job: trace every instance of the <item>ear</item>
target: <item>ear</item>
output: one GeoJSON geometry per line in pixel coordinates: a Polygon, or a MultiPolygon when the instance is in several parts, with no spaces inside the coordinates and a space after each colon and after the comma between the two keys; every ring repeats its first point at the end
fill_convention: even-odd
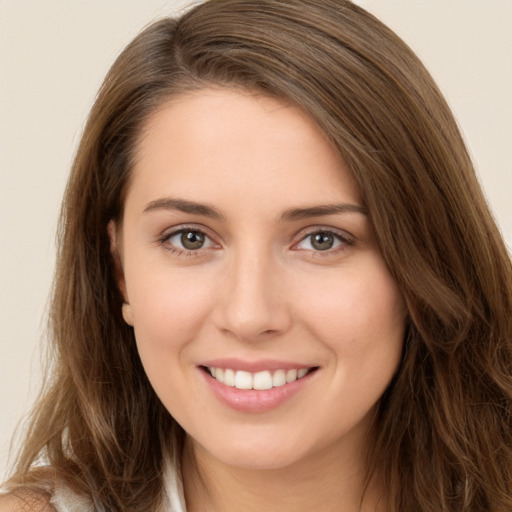
{"type": "Polygon", "coordinates": [[[125,302],[122,306],[122,315],[125,322],[129,325],[133,327],[134,323],[133,322],[133,317],[132,310],[130,304],[129,304],[125,302]]]}
{"type": "Polygon", "coordinates": [[[133,326],[133,321],[131,309],[128,300],[126,285],[119,248],[119,241],[117,225],[113,219],[107,224],[107,231],[110,243],[110,250],[114,264],[114,276],[119,290],[123,298],[122,314],[126,323],[133,326]]]}

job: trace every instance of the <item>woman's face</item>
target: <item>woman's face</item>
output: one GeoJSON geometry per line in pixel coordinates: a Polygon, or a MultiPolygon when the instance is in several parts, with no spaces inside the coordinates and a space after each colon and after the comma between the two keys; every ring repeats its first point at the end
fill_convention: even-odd
{"type": "Polygon", "coordinates": [[[350,454],[362,443],[376,405],[399,364],[404,333],[405,308],[402,297],[383,260],[352,175],[313,122],[298,109],[276,99],[228,89],[207,89],[175,98],[149,119],[137,148],[135,166],[116,243],[120,254],[123,276],[120,283],[126,302],[124,317],[133,326],[142,363],[153,386],[166,408],[187,432],[194,448],[221,462],[241,467],[280,468],[324,452],[350,454]]]}

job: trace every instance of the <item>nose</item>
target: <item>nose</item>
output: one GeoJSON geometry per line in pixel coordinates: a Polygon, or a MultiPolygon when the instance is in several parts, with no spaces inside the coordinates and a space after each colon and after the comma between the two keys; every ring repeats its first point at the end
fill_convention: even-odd
{"type": "Polygon", "coordinates": [[[286,299],[286,293],[278,263],[270,257],[257,251],[249,249],[238,255],[229,264],[225,275],[221,277],[221,287],[214,317],[216,325],[221,331],[242,341],[256,341],[270,338],[285,332],[291,325],[290,311],[286,299]]]}

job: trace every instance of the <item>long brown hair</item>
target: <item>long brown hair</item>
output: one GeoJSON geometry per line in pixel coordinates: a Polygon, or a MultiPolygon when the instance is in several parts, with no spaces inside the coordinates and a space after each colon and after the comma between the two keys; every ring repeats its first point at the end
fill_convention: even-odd
{"type": "Polygon", "coordinates": [[[261,92],[291,101],[309,114],[329,138],[355,176],[384,257],[405,298],[409,314],[402,363],[382,400],[368,447],[368,472],[378,467],[387,486],[391,512],[463,512],[512,510],[512,277],[511,261],[481,192],[471,162],[451,112],[426,69],[398,37],[367,12],[345,0],[211,0],[188,11],[180,19],[165,19],[148,27],[121,54],[107,76],[90,115],[68,182],[60,223],[58,263],[50,320],[54,362],[49,382],[35,410],[13,483],[50,492],[53,479],[62,481],[78,493],[91,496],[99,510],[157,510],[162,491],[163,453],[172,453],[177,461],[184,434],[157,398],[146,377],[138,356],[132,329],[123,322],[107,232],[108,221],[120,219],[132,164],[133,151],[144,121],[172,95],[212,84],[261,92]],[[50,465],[35,473],[31,466],[41,455],[50,465]]]}

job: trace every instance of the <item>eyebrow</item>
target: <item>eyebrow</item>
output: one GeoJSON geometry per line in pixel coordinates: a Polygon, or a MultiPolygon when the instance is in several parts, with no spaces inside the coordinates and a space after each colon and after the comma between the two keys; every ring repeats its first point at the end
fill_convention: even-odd
{"type": "MultiPolygon", "coordinates": [[[[178,198],[160,198],[149,203],[144,210],[145,213],[161,210],[176,211],[204,216],[218,220],[224,220],[224,216],[217,209],[212,206],[205,204],[178,198]]],[[[359,205],[347,203],[339,203],[335,204],[322,205],[300,208],[294,208],[284,211],[280,217],[280,221],[294,221],[314,217],[348,213],[356,213],[364,215],[368,214],[367,209],[359,205]]]]}
{"type": "Polygon", "coordinates": [[[148,204],[144,210],[144,213],[147,213],[159,210],[180,211],[186,213],[195,214],[223,221],[224,217],[219,211],[213,207],[208,205],[182,199],[172,198],[162,198],[153,201],[148,204]]]}
{"type": "Polygon", "coordinates": [[[337,204],[325,205],[302,208],[295,208],[287,210],[281,215],[281,220],[286,221],[294,221],[312,217],[332,215],[334,214],[353,213],[358,213],[366,216],[369,213],[365,207],[359,205],[347,203],[339,203],[337,204]]]}

